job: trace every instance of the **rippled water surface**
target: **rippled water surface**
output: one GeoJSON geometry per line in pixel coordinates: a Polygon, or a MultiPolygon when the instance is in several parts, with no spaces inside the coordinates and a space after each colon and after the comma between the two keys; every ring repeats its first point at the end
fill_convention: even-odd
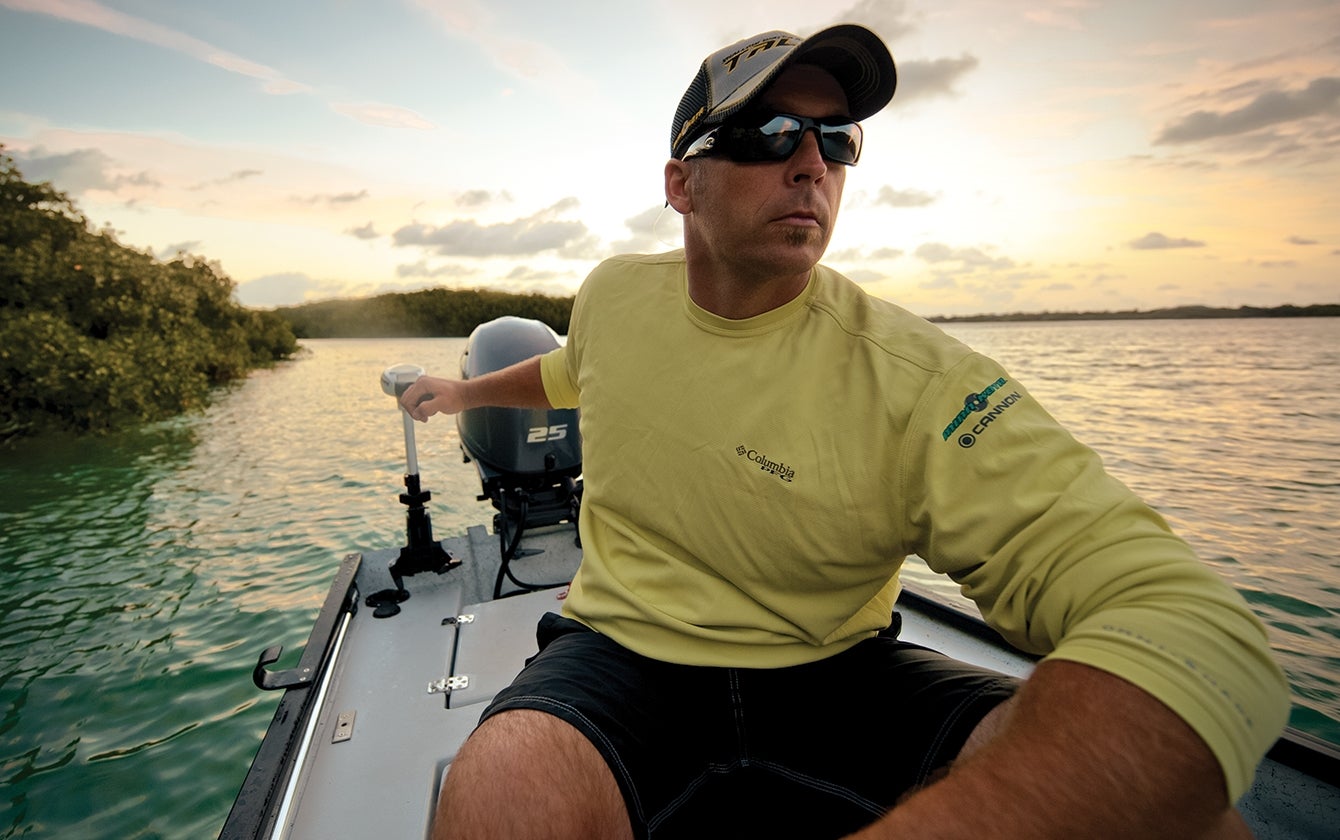
{"type": "MultiPolygon", "coordinates": [[[[346,552],[403,543],[403,437],[394,402],[379,391],[378,375],[389,364],[410,360],[442,374],[455,371],[463,339],[401,341],[310,340],[307,354],[222,393],[206,413],[96,442],[49,439],[0,454],[0,828],[0,837],[202,838],[216,836],[278,698],[254,689],[248,676],[260,649],[274,642],[287,645],[282,667],[291,667],[339,560],[346,552]]],[[[1083,440],[1100,452],[1113,472],[1163,512],[1183,535],[1236,585],[1266,622],[1295,690],[1294,724],[1340,744],[1340,319],[950,325],[949,331],[998,359],[1083,440]]],[[[471,467],[461,462],[452,423],[436,421],[418,429],[420,464],[437,535],[450,536],[490,517],[471,467]]],[[[951,596],[953,588],[914,568],[908,575],[951,596]]]]}

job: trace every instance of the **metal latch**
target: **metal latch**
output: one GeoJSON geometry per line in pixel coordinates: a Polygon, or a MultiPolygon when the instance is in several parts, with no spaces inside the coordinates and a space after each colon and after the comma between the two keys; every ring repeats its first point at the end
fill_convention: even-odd
{"type": "Polygon", "coordinates": [[[448,677],[429,683],[427,690],[428,694],[444,693],[449,695],[453,690],[461,690],[467,688],[469,684],[469,677],[465,675],[448,677]]]}
{"type": "Polygon", "coordinates": [[[352,738],[353,730],[356,714],[353,710],[338,714],[332,738],[332,743],[338,743],[350,740],[352,738]]]}
{"type": "Polygon", "coordinates": [[[441,620],[441,624],[445,626],[465,624],[473,623],[475,619],[475,614],[463,614],[463,615],[447,617],[441,620]]]}

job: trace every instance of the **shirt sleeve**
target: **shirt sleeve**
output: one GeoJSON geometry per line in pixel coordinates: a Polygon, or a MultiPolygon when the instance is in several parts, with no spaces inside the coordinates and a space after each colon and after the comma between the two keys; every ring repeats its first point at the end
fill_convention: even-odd
{"type": "Polygon", "coordinates": [[[541,375],[546,397],[553,408],[578,408],[580,396],[579,372],[582,330],[580,322],[586,309],[585,303],[589,292],[590,277],[576,293],[571,313],[566,340],[563,345],[541,357],[541,375]]]}
{"type": "Polygon", "coordinates": [[[1287,681],[1272,657],[1264,627],[1236,591],[1197,558],[1186,543],[1172,533],[1165,520],[1105,471],[1097,454],[1074,439],[1025,390],[993,362],[975,353],[962,361],[925,394],[914,415],[901,472],[906,517],[918,552],[931,568],[953,578],[991,626],[1020,649],[1087,664],[1122,677],[1151,693],[1191,725],[1217,755],[1233,802],[1249,788],[1256,766],[1283,728],[1290,708],[1287,681]]]}
{"type": "Polygon", "coordinates": [[[580,391],[570,369],[568,348],[564,346],[551,351],[541,357],[541,377],[546,396],[553,408],[577,408],[579,404],[580,391]]]}

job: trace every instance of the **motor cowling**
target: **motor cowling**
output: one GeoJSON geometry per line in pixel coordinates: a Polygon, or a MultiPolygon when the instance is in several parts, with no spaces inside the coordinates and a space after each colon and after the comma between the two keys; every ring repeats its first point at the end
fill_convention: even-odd
{"type": "MultiPolygon", "coordinates": [[[[581,446],[578,426],[579,412],[574,409],[526,409],[487,407],[465,410],[456,416],[463,454],[477,467],[483,489],[480,500],[489,499],[501,515],[494,520],[498,530],[519,533],[523,528],[576,520],[580,492],[581,446]]],[[[561,346],[557,334],[541,321],[509,316],[481,324],[472,332],[461,358],[461,378],[468,380],[548,352],[561,346]]]]}

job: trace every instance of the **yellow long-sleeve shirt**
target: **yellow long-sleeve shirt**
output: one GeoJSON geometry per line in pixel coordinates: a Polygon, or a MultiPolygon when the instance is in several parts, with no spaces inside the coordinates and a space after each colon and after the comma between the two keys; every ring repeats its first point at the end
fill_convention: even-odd
{"type": "Polygon", "coordinates": [[[869,296],[841,275],[820,265],[799,297],[777,309],[743,321],[725,320],[695,306],[687,294],[683,253],[610,259],[592,272],[576,298],[567,345],[542,358],[546,394],[555,407],[580,407],[584,443],[583,558],[564,612],[645,656],[689,664],[780,667],[831,656],[886,627],[899,589],[898,568],[911,552],[958,582],[992,626],[1020,649],[1097,666],[1143,687],[1183,717],[1217,753],[1234,799],[1249,787],[1255,766],[1285,724],[1288,686],[1271,656],[1263,628],[1239,595],[1201,562],[1156,513],[1105,472],[1097,455],[1077,442],[1006,371],[907,311],[869,296]]]}

